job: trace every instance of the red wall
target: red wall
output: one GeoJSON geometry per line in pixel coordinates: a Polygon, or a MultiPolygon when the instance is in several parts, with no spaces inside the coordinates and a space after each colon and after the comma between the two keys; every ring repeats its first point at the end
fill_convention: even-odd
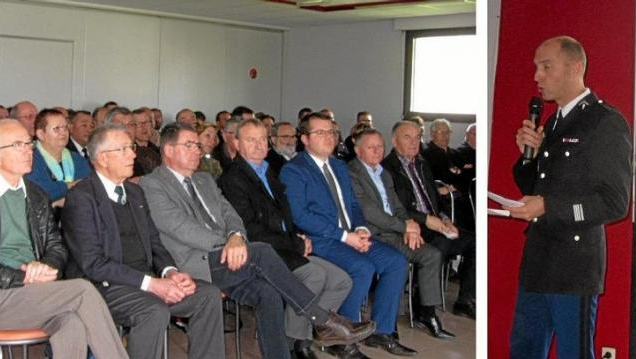
{"type": "MultiPolygon", "coordinates": [[[[532,61],[535,49],[544,39],[559,35],[569,35],[579,40],[587,51],[588,69],[586,83],[599,97],[620,110],[632,127],[634,108],[634,0],[617,0],[609,2],[582,0],[524,1],[502,0],[497,68],[495,85],[489,182],[489,189],[514,198],[521,196],[512,179],[511,168],[519,154],[514,138],[515,131],[527,114],[527,105],[531,96],[538,95],[533,78],[534,65],[532,61]]],[[[525,224],[516,220],[489,218],[488,227],[488,332],[489,358],[508,358],[509,337],[517,287],[518,268],[524,241],[523,231],[525,224]]],[[[617,347],[617,358],[628,358],[629,335],[632,235],[632,228],[629,218],[608,227],[608,270],[605,295],[601,295],[596,339],[598,358],[601,346],[617,347]]],[[[555,108],[552,104],[544,109],[544,120],[555,108]]]]}

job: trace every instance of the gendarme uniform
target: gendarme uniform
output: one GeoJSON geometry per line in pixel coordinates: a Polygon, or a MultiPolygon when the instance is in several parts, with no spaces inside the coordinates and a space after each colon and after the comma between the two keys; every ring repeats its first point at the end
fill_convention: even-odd
{"type": "MultiPolygon", "coordinates": [[[[549,298],[573,298],[580,307],[579,314],[574,313],[586,330],[578,331],[586,335],[560,335],[557,322],[554,329],[558,335],[559,359],[563,348],[565,357],[584,358],[593,353],[590,342],[593,335],[597,296],[603,292],[606,267],[606,245],[604,225],[620,219],[627,215],[631,180],[631,136],[626,121],[618,111],[605,103],[587,89],[583,93],[550,117],[544,127],[544,139],[535,159],[524,165],[521,158],[515,165],[513,171],[516,183],[524,195],[539,195],[544,198],[545,214],[530,222],[526,231],[526,241],[520,271],[520,295],[545,294],[549,298]]],[[[523,325],[517,322],[523,318],[519,305],[525,303],[526,296],[518,300],[514,326],[523,325]]],[[[526,330],[513,327],[511,342],[512,358],[517,344],[516,330],[526,330]]],[[[523,358],[541,357],[528,354],[532,349],[524,348],[523,358]]],[[[573,303],[564,301],[563,306],[569,310],[573,303]]],[[[561,311],[557,301],[556,312],[557,321],[561,311]]],[[[536,320],[540,320],[541,313],[532,313],[536,320]]]]}

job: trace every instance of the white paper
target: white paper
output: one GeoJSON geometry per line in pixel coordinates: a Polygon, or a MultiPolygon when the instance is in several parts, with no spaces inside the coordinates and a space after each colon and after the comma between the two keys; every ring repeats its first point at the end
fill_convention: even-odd
{"type": "Polygon", "coordinates": [[[497,194],[493,192],[488,191],[488,198],[502,205],[502,206],[511,207],[521,207],[525,204],[524,203],[510,199],[504,197],[497,194]]]}
{"type": "Polygon", "coordinates": [[[500,209],[496,209],[488,208],[487,211],[488,215],[499,216],[506,217],[510,217],[510,212],[507,210],[500,209]]]}

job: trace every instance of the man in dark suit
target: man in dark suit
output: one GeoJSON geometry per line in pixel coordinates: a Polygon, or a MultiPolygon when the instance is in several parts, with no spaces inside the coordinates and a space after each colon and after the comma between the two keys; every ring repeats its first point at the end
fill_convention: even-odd
{"type": "MultiPolygon", "coordinates": [[[[271,245],[295,275],[314,293],[318,295],[317,303],[323,308],[333,311],[337,311],[351,289],[351,279],[343,270],[321,258],[312,255],[311,239],[298,233],[293,223],[283,184],[278,180],[278,176],[264,159],[267,153],[267,137],[266,126],[257,120],[245,120],[237,128],[236,138],[239,154],[235,160],[235,165],[220,178],[219,184],[225,196],[240,215],[245,225],[248,237],[253,241],[262,241],[271,245]]],[[[303,317],[295,314],[291,308],[286,308],[286,336],[296,342],[292,346],[296,359],[317,358],[310,348],[312,341],[311,323],[303,317]]]]}
{"type": "Polygon", "coordinates": [[[66,146],[70,151],[77,152],[81,155],[89,162],[86,146],[90,135],[95,129],[95,123],[89,111],[75,111],[69,119],[70,124],[69,127],[69,140],[67,146],[66,146]]]}
{"type": "Polygon", "coordinates": [[[443,302],[440,285],[440,271],[442,263],[442,257],[440,251],[432,245],[424,245],[421,235],[420,225],[410,217],[397,196],[391,175],[384,171],[380,163],[384,156],[384,143],[381,133],[374,129],[370,128],[358,133],[354,140],[354,148],[357,158],[348,163],[353,189],[360,204],[372,236],[387,243],[400,250],[417,268],[418,290],[420,304],[416,321],[418,326],[427,329],[432,336],[439,338],[451,338],[455,335],[443,329],[441,322],[435,312],[435,307],[443,302]]]}
{"type": "Polygon", "coordinates": [[[12,119],[2,119],[0,123],[0,316],[0,330],[10,330],[42,328],[48,335],[55,358],[86,359],[88,345],[96,359],[123,358],[127,357],[105,303],[92,285],[85,280],[60,280],[68,255],[53,215],[53,210],[46,196],[39,187],[23,176],[32,170],[33,140],[21,123],[12,119]]]}
{"type": "Polygon", "coordinates": [[[72,254],[66,273],[70,277],[80,278],[85,277],[94,283],[104,298],[116,323],[130,328],[127,350],[131,358],[160,359],[163,348],[162,339],[171,315],[190,318],[188,331],[189,343],[189,358],[207,358],[214,352],[224,357],[223,320],[220,290],[204,281],[195,281],[187,274],[178,270],[172,257],[160,242],[159,234],[150,216],[148,206],[141,188],[125,180],[132,175],[135,154],[133,140],[127,133],[126,127],[110,123],[95,130],[88,143],[89,154],[95,169],[88,178],[77,185],[68,194],[62,216],[63,229],[72,254]]]}
{"type": "Polygon", "coordinates": [[[538,127],[527,119],[517,133],[516,141],[522,154],[525,145],[534,149],[534,158],[525,160],[521,157],[514,167],[514,177],[518,187],[525,196],[519,200],[525,205],[515,208],[507,208],[513,217],[529,221],[520,272],[520,280],[511,339],[511,358],[546,358],[554,332],[557,337],[557,353],[559,358],[594,358],[594,336],[598,297],[603,292],[606,266],[606,249],[604,225],[625,217],[628,210],[631,179],[631,135],[625,120],[619,112],[599,99],[585,86],[586,56],[582,45],[572,37],[561,36],[546,40],[536,49],[534,61],[536,67],[534,78],[544,100],[557,102],[558,109],[543,126],[538,127]]]}
{"type": "Polygon", "coordinates": [[[202,147],[195,130],[186,125],[172,124],[163,128],[161,135],[162,165],[141,180],[141,184],[150,204],[151,214],[161,234],[161,240],[176,259],[179,266],[187,269],[197,278],[212,282],[231,298],[254,308],[261,351],[263,358],[282,359],[290,357],[284,329],[284,303],[311,322],[315,330],[314,340],[326,345],[355,343],[371,334],[375,327],[374,323],[351,323],[344,318],[320,307],[316,295],[300,282],[291,272],[269,244],[247,242],[247,233],[239,216],[230,204],[223,196],[209,173],[197,171],[202,147]]]}
{"type": "Polygon", "coordinates": [[[267,156],[265,159],[276,174],[278,176],[283,165],[297,155],[295,150],[297,141],[295,128],[288,122],[280,122],[275,124],[272,126],[271,142],[272,146],[268,151],[267,156]]]}
{"type": "MultiPolygon", "coordinates": [[[[406,279],[407,262],[404,256],[391,246],[379,241],[372,240],[370,231],[365,227],[365,221],[352,189],[347,168],[343,162],[330,157],[336,145],[337,133],[330,118],[320,113],[314,113],[306,116],[300,123],[301,139],[305,146],[305,150],[284,166],[281,172],[281,180],[287,187],[287,196],[290,204],[295,225],[312,239],[314,253],[344,269],[353,280],[353,287],[350,294],[340,308],[340,313],[353,321],[359,318],[362,304],[369,292],[370,285],[375,276],[379,277],[372,310],[372,318],[378,323],[377,332],[365,341],[368,346],[381,347],[395,355],[415,355],[415,351],[399,344],[393,335],[397,317],[400,296],[406,279]]],[[[346,357],[367,357],[357,353],[346,357]]],[[[346,351],[358,352],[357,348],[347,348],[346,351]]]]}
{"type": "Polygon", "coordinates": [[[417,124],[407,121],[402,121],[395,124],[392,129],[392,138],[393,150],[382,162],[383,169],[391,174],[399,200],[407,211],[409,217],[414,219],[419,225],[421,229],[421,235],[425,242],[438,248],[441,252],[444,260],[452,256],[459,255],[463,256],[462,262],[459,269],[460,283],[460,291],[453,309],[454,314],[467,316],[475,319],[475,238],[472,232],[462,229],[458,229],[447,215],[438,208],[438,193],[428,164],[419,154],[421,130],[417,124]]]}

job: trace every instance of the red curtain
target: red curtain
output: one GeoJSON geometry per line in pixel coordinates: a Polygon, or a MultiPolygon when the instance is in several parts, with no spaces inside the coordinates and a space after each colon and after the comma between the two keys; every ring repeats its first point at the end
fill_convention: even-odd
{"type": "MultiPolygon", "coordinates": [[[[586,85],[602,99],[618,109],[632,127],[634,108],[634,35],[635,9],[633,0],[620,0],[605,2],[584,0],[524,1],[502,0],[500,29],[495,86],[491,144],[490,148],[489,189],[513,198],[521,196],[512,179],[511,168],[519,154],[514,138],[515,131],[527,115],[527,107],[530,97],[538,94],[533,78],[534,66],[532,61],[536,47],[545,39],[559,35],[573,36],[583,44],[588,57],[586,85]]],[[[524,240],[523,231],[525,224],[516,220],[488,218],[488,332],[489,358],[508,358],[509,337],[518,281],[517,277],[524,240]]],[[[629,348],[629,334],[632,238],[633,234],[630,217],[608,227],[608,270],[605,293],[600,299],[596,341],[596,354],[599,358],[600,346],[617,347],[617,358],[627,358],[629,348]]],[[[555,110],[555,105],[545,107],[542,122],[555,110]]]]}

